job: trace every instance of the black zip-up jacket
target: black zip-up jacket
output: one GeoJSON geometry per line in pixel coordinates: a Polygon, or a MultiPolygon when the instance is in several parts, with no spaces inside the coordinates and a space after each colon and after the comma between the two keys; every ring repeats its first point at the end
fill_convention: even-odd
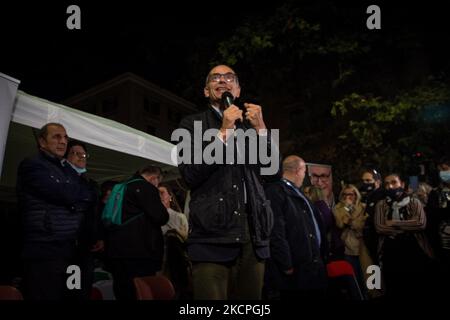
{"type": "Polygon", "coordinates": [[[23,220],[25,244],[61,241],[75,241],[82,217],[87,209],[95,205],[96,197],[95,189],[78,176],[72,168],[66,164],[62,164],[60,159],[51,156],[41,150],[36,156],[24,159],[20,164],[18,170],[17,188],[18,198],[23,220]]]}
{"type": "MultiPolygon", "coordinates": [[[[260,165],[256,164],[215,164],[192,164],[178,164],[181,175],[191,191],[190,212],[189,217],[190,231],[188,243],[229,244],[244,242],[245,226],[247,220],[245,213],[248,214],[249,227],[251,239],[256,246],[265,246],[269,245],[269,239],[273,224],[273,216],[270,204],[266,199],[261,182],[260,165]],[[244,202],[244,182],[246,187],[247,206],[244,202]]],[[[191,149],[193,158],[194,142],[194,121],[200,121],[202,125],[202,135],[209,128],[219,129],[222,123],[222,119],[213,108],[209,107],[205,112],[185,117],[180,123],[180,127],[188,130],[191,135],[191,149]]],[[[244,130],[255,130],[243,124],[237,125],[244,130]]],[[[203,151],[210,142],[202,142],[203,151]]],[[[269,135],[267,149],[270,150],[270,137],[269,135]]],[[[248,155],[248,145],[245,153],[248,155]]]]}
{"type": "Polygon", "coordinates": [[[128,184],[125,193],[122,211],[122,225],[111,228],[106,231],[107,237],[106,249],[108,257],[115,258],[149,259],[158,262],[162,262],[164,244],[161,226],[167,223],[169,216],[167,211],[161,201],[158,189],[137,174],[129,179],[139,179],[139,180],[128,184]]]}

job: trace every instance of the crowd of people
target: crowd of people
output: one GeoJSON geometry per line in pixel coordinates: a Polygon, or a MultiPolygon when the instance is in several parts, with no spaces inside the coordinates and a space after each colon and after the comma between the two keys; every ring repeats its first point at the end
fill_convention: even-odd
{"type": "MultiPolygon", "coordinates": [[[[353,278],[338,285],[357,287],[358,294],[355,299],[392,299],[425,296],[436,292],[435,287],[449,285],[450,255],[450,158],[444,157],[436,162],[440,177],[440,185],[434,188],[423,182],[415,191],[408,187],[404,178],[399,173],[389,173],[383,176],[375,169],[361,169],[361,175],[348,184],[342,184],[336,199],[333,192],[331,167],[319,166],[308,168],[304,159],[297,155],[283,157],[278,173],[269,176],[260,174],[261,160],[256,165],[235,163],[213,164],[192,162],[179,164],[180,175],[190,192],[189,218],[184,214],[170,185],[162,182],[163,174],[160,168],[150,165],[140,168],[126,181],[106,181],[100,187],[89,176],[87,169],[89,156],[86,144],[70,139],[64,127],[57,123],[49,123],[40,129],[38,137],[38,154],[21,162],[18,171],[17,190],[24,234],[22,257],[24,265],[23,280],[20,286],[25,298],[32,300],[90,299],[94,280],[94,270],[100,266],[111,274],[115,300],[136,300],[133,278],[161,274],[173,281],[178,299],[232,299],[331,299],[330,262],[340,261],[351,267],[353,278]],[[110,200],[119,195],[118,185],[124,188],[121,200],[121,222],[117,225],[105,224],[102,218],[110,200]],[[68,265],[78,265],[81,270],[81,290],[68,290],[66,286],[68,265]],[[373,265],[381,267],[381,286],[368,288],[368,268],[373,265]],[[303,185],[307,176],[312,184],[303,185]]],[[[202,113],[186,117],[179,126],[194,134],[194,121],[201,121],[203,131],[216,128],[224,147],[229,146],[235,129],[252,130],[268,145],[274,142],[265,124],[261,106],[250,103],[225,105],[221,95],[228,91],[237,99],[241,91],[237,74],[229,66],[219,65],[211,70],[206,79],[204,93],[209,102],[208,108],[202,113]]]]}

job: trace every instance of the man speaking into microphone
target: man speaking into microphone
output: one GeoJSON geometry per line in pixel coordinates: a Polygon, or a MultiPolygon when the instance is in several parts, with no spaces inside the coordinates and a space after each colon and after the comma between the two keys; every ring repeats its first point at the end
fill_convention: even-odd
{"type": "MultiPolygon", "coordinates": [[[[264,273],[264,260],[269,257],[269,239],[273,223],[272,211],[266,198],[260,181],[268,176],[261,176],[260,163],[254,164],[230,161],[210,164],[189,162],[179,164],[180,173],[192,192],[189,207],[189,217],[190,231],[188,241],[188,253],[193,265],[193,287],[194,299],[208,300],[245,299],[256,300],[261,298],[264,273]]],[[[270,135],[264,123],[261,106],[246,102],[242,110],[232,102],[240,96],[241,90],[236,73],[229,66],[219,65],[211,70],[206,79],[204,94],[208,101],[208,108],[204,112],[186,117],[180,122],[180,127],[194,134],[194,122],[201,122],[203,131],[210,129],[217,129],[217,138],[223,143],[224,149],[229,143],[240,132],[255,130],[258,138],[267,141],[267,150],[272,150],[270,135]]],[[[238,153],[246,150],[237,150],[238,153]]]]}

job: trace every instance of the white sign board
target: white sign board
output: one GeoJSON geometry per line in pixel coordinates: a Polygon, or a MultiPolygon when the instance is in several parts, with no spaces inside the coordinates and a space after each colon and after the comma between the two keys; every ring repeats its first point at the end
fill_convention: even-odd
{"type": "Polygon", "coordinates": [[[9,126],[11,120],[13,108],[14,101],[16,97],[16,94],[20,81],[12,78],[0,72],[0,176],[2,171],[5,148],[8,134],[9,126]]]}

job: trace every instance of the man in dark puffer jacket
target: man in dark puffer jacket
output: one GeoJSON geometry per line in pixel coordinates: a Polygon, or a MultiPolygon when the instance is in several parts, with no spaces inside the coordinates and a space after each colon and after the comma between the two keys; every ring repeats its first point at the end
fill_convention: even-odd
{"type": "Polygon", "coordinates": [[[49,123],[41,128],[38,138],[39,152],[36,156],[23,160],[20,164],[18,169],[17,188],[19,205],[23,221],[24,246],[22,254],[24,261],[25,297],[34,300],[58,300],[63,299],[67,275],[66,270],[75,248],[78,229],[84,211],[95,202],[96,196],[95,191],[74,172],[68,165],[61,162],[66,151],[68,139],[65,128],[61,124],[55,123],[49,123]]]}

